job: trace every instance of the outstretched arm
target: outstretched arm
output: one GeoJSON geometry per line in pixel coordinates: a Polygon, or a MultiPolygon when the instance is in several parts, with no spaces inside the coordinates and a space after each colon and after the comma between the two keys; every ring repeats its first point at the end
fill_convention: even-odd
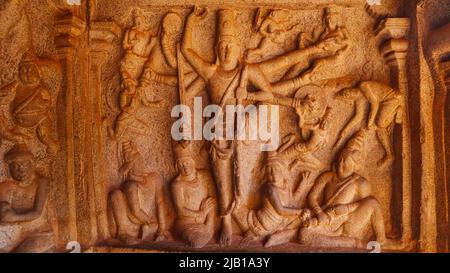
{"type": "Polygon", "coordinates": [[[205,60],[194,51],[192,44],[192,32],[194,27],[196,23],[204,19],[208,12],[206,8],[202,13],[198,7],[195,7],[192,13],[188,17],[186,21],[185,27],[184,36],[182,41],[181,50],[184,56],[197,73],[205,80],[208,80],[213,74],[215,70],[214,66],[205,60]]]}

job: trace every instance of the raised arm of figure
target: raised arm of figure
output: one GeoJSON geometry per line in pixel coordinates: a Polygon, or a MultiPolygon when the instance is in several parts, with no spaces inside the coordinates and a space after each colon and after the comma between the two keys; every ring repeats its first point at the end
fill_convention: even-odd
{"type": "Polygon", "coordinates": [[[189,63],[194,69],[204,80],[208,80],[215,72],[215,66],[212,64],[204,60],[201,56],[197,54],[193,48],[193,42],[192,33],[193,29],[196,24],[204,19],[208,13],[207,9],[202,10],[197,7],[195,7],[191,14],[188,17],[185,24],[184,35],[181,46],[181,50],[184,56],[189,63]]]}

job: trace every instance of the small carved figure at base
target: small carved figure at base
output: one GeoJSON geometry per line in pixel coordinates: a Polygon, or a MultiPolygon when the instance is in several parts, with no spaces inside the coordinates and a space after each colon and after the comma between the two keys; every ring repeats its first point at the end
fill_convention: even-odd
{"type": "Polygon", "coordinates": [[[175,151],[176,157],[176,164],[179,174],[172,183],[171,187],[177,213],[175,228],[179,237],[191,247],[196,248],[202,248],[213,238],[217,213],[216,198],[214,183],[210,174],[204,170],[197,170],[195,166],[195,162],[192,156],[190,148],[190,143],[186,142],[176,143],[175,151]]]}
{"type": "Polygon", "coordinates": [[[305,221],[304,227],[300,229],[299,236],[300,243],[310,245],[314,247],[338,247],[361,248],[373,235],[383,247],[394,247],[394,243],[386,238],[384,221],[380,203],[372,196],[370,183],[357,173],[360,165],[363,160],[365,135],[365,131],[359,131],[350,141],[340,154],[334,166],[334,170],[323,174],[317,179],[308,197],[311,211],[305,211],[302,216],[305,221]]]}
{"type": "Polygon", "coordinates": [[[120,173],[125,177],[125,180],[119,188],[110,193],[110,230],[113,238],[117,238],[129,245],[137,244],[144,241],[163,240],[170,238],[165,217],[165,202],[162,188],[163,180],[159,174],[146,172],[143,159],[133,142],[125,142],[123,145],[124,163],[120,169],[120,173]]]}
{"type": "Polygon", "coordinates": [[[291,187],[288,181],[288,161],[283,158],[276,152],[268,152],[266,171],[268,182],[261,188],[262,200],[262,207],[256,210],[249,210],[246,205],[239,201],[233,214],[234,218],[244,232],[246,234],[240,244],[244,246],[255,240],[267,239],[264,247],[268,247],[289,242],[294,238],[301,223],[300,216],[303,210],[301,209],[306,201],[307,194],[312,185],[309,172],[303,174],[299,185],[296,190],[291,187]],[[294,203],[299,206],[290,206],[294,203]]]}
{"type": "Polygon", "coordinates": [[[6,180],[0,184],[0,252],[47,252],[52,251],[54,247],[53,231],[53,224],[49,215],[48,197],[49,185],[49,180],[38,173],[35,169],[35,160],[34,156],[24,144],[16,144],[5,156],[5,160],[9,166],[9,170],[12,180],[6,180]]]}

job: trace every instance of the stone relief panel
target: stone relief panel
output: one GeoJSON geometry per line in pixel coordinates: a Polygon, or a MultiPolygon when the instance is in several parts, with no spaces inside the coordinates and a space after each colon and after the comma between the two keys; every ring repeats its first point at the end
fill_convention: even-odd
{"type": "MultiPolygon", "coordinates": [[[[111,249],[116,248],[173,251],[266,251],[364,250],[372,240],[388,251],[413,251],[416,238],[412,226],[417,213],[412,212],[411,155],[410,102],[407,65],[409,22],[399,1],[389,1],[379,7],[370,7],[363,1],[258,1],[253,4],[235,0],[225,4],[214,1],[197,5],[178,0],[166,5],[165,1],[81,1],[81,6],[70,6],[61,1],[48,0],[42,7],[34,0],[29,6],[23,1],[7,1],[0,6],[0,57],[0,230],[0,252],[40,252],[61,251],[69,241],[78,241],[86,248],[111,249]],[[235,134],[242,129],[250,135],[262,127],[270,128],[277,141],[269,150],[268,139],[241,139],[235,134]],[[229,109],[237,106],[244,108],[243,124],[229,109]],[[173,127],[181,120],[190,121],[175,132],[173,127]],[[207,138],[225,131],[228,138],[207,138]],[[219,112],[207,112],[212,104],[219,112]],[[252,128],[253,116],[260,122],[252,128]]],[[[438,69],[446,63],[448,42],[435,33],[449,29],[445,24],[430,36],[432,49],[424,49],[438,69]]]]}
{"type": "MultiPolygon", "coordinates": [[[[111,116],[110,139],[106,140],[110,158],[123,158],[123,147],[131,138],[141,145],[150,167],[163,175],[166,187],[171,191],[172,204],[165,211],[174,222],[173,234],[193,247],[200,248],[209,243],[224,247],[241,244],[237,234],[244,237],[242,244],[261,241],[267,246],[293,242],[311,242],[296,235],[305,223],[317,221],[326,226],[323,214],[308,209],[308,193],[327,170],[348,167],[348,173],[330,180],[342,185],[338,180],[353,180],[372,185],[375,190],[365,190],[359,195],[359,182],[350,182],[355,192],[344,198],[355,208],[370,203],[364,213],[374,211],[364,225],[371,226],[381,242],[388,241],[385,229],[394,236],[390,216],[392,179],[390,170],[394,157],[390,133],[395,122],[401,122],[401,96],[396,89],[385,83],[389,76],[377,47],[377,42],[372,32],[366,32],[373,24],[364,9],[348,8],[333,5],[311,10],[289,10],[285,8],[247,7],[243,8],[197,7],[185,7],[166,10],[130,6],[122,15],[108,14],[124,24],[122,48],[117,49],[116,69],[104,73],[113,73],[117,83],[111,91],[116,101],[109,99],[117,117],[111,116]],[[284,147],[277,152],[282,167],[274,169],[270,165],[269,155],[258,150],[259,141],[191,141],[187,144],[169,144],[170,151],[157,155],[154,147],[163,140],[150,141],[156,134],[171,142],[170,127],[174,120],[169,117],[171,108],[180,102],[193,108],[194,96],[201,96],[210,104],[216,104],[222,108],[239,103],[281,106],[281,135],[284,147]],[[337,154],[346,149],[347,142],[357,131],[361,132],[360,148],[353,148],[359,153],[372,155],[348,160],[343,156],[348,163],[337,163],[337,154]],[[347,12],[360,12],[366,19],[361,26],[344,19],[347,12]],[[179,147],[184,145],[190,150],[187,162],[179,161],[179,147]],[[175,158],[179,174],[160,167],[163,162],[172,162],[175,158]],[[204,193],[187,198],[185,194],[197,189],[204,193]],[[282,194],[272,193],[272,183],[277,190],[287,190],[282,194]],[[148,118],[151,111],[159,114],[157,120],[148,118]],[[199,190],[212,182],[213,190],[199,190]],[[269,180],[269,172],[282,172],[269,180]],[[198,177],[195,173],[205,173],[205,178],[198,177]],[[372,220],[380,222],[372,227],[372,220]],[[378,166],[374,170],[367,166],[378,166]]],[[[371,234],[344,235],[336,231],[345,227],[344,221],[333,227],[325,227],[336,232],[338,246],[340,236],[352,237],[351,247],[361,246],[371,234]]],[[[346,211],[342,208],[344,215],[357,214],[351,207],[346,211]]],[[[324,206],[324,211],[335,206],[339,203],[324,206]]],[[[119,166],[111,168],[110,174],[118,171],[119,166]]],[[[99,13],[109,11],[98,6],[99,13]]]]}

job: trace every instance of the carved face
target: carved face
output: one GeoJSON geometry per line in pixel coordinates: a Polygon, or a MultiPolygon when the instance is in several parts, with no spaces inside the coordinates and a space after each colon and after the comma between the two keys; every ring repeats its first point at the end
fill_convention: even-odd
{"type": "Polygon", "coordinates": [[[225,39],[227,40],[222,40],[218,43],[217,47],[217,51],[220,64],[221,67],[225,70],[231,70],[237,67],[239,59],[240,52],[240,48],[239,47],[234,39],[225,39]]]}
{"type": "Polygon", "coordinates": [[[281,166],[274,164],[272,164],[267,167],[267,178],[269,183],[271,183],[282,186],[285,180],[284,171],[281,167],[281,166]]]}
{"type": "Polygon", "coordinates": [[[28,158],[17,158],[15,159],[9,163],[9,167],[10,173],[14,180],[18,181],[20,182],[29,180],[33,175],[33,165],[32,161],[28,158]]]}
{"type": "Polygon", "coordinates": [[[325,18],[325,20],[326,24],[329,29],[336,29],[339,25],[339,19],[337,15],[335,14],[327,14],[325,18]]]}
{"type": "Polygon", "coordinates": [[[182,176],[188,176],[192,175],[195,171],[195,162],[192,158],[184,157],[186,158],[182,158],[177,161],[177,167],[179,171],[182,176]]]}
{"type": "Polygon", "coordinates": [[[39,71],[36,65],[32,63],[22,63],[19,68],[19,77],[21,82],[25,84],[35,84],[39,83],[40,79],[39,71]]]}
{"type": "Polygon", "coordinates": [[[344,154],[344,155],[340,157],[339,161],[337,163],[337,173],[339,177],[339,178],[343,179],[348,177],[354,173],[357,166],[352,154],[344,154]]]}
{"type": "Polygon", "coordinates": [[[134,23],[136,27],[141,28],[145,28],[146,26],[146,22],[145,17],[142,16],[138,16],[134,18],[134,23]]]}
{"type": "Polygon", "coordinates": [[[180,31],[182,22],[178,15],[174,14],[168,14],[164,19],[162,24],[163,32],[170,35],[177,35],[180,31]]]}

